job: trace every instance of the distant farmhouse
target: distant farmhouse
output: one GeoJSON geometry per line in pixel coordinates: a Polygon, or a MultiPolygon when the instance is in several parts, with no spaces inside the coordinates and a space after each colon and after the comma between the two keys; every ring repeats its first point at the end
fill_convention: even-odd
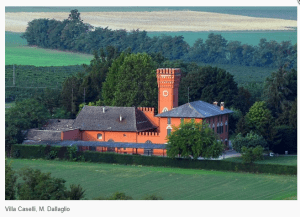
{"type": "Polygon", "coordinates": [[[80,150],[93,150],[103,152],[111,152],[136,154],[159,155],[166,155],[166,147],[167,137],[172,131],[172,126],[179,126],[181,122],[192,119],[196,122],[206,121],[209,125],[219,136],[221,141],[228,147],[228,114],[233,112],[225,107],[222,101],[218,107],[218,101],[212,104],[201,101],[196,101],[185,104],[178,107],[178,90],[181,74],[181,70],[177,68],[159,68],[157,71],[158,95],[158,114],[154,115],[154,108],[150,107],[121,107],[99,106],[84,106],[83,108],[75,119],[50,119],[42,129],[29,129],[24,144],[37,144],[60,145],[67,146],[74,145],[78,146],[80,150]]]}

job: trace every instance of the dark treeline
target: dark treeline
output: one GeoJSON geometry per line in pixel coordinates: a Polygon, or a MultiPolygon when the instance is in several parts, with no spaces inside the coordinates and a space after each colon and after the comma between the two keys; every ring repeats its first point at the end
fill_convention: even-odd
{"type": "Polygon", "coordinates": [[[238,41],[228,41],[220,35],[211,33],[205,42],[201,39],[197,40],[192,47],[185,42],[183,36],[164,36],[152,38],[148,36],[146,31],[135,30],[128,32],[124,29],[116,30],[112,30],[108,28],[97,27],[95,28],[89,24],[83,23],[77,10],[72,10],[68,18],[62,21],[45,19],[36,19],[28,23],[28,27],[22,37],[26,39],[29,46],[37,46],[47,48],[72,51],[92,54],[95,50],[97,51],[108,46],[113,46],[120,52],[130,49],[132,53],[160,53],[166,58],[170,60],[176,60],[181,59],[188,62],[207,63],[236,64],[235,65],[266,67],[278,68],[284,66],[287,68],[296,68],[297,60],[297,45],[292,45],[290,41],[284,41],[280,43],[273,41],[268,42],[266,39],[261,39],[258,46],[254,46],[243,44],[238,41]]]}

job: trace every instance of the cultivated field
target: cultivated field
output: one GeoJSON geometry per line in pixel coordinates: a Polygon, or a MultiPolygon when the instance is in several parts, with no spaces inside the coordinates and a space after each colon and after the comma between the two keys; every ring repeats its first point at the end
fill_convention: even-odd
{"type": "Polygon", "coordinates": [[[59,51],[34,47],[29,47],[24,45],[27,45],[27,41],[19,36],[23,35],[20,33],[5,32],[5,65],[10,65],[14,64],[23,65],[46,66],[64,66],[86,64],[90,65],[90,61],[93,57],[93,55],[84,54],[68,52],[59,51]]]}
{"type": "MultiPolygon", "coordinates": [[[[104,27],[108,26],[112,29],[125,29],[130,30],[137,29],[149,31],[223,31],[266,30],[290,30],[297,27],[297,20],[288,20],[268,18],[258,18],[245,16],[216,13],[195,11],[154,11],[150,12],[81,12],[81,19],[86,23],[88,23],[96,27],[104,27]]],[[[25,32],[28,23],[34,19],[44,18],[60,20],[68,18],[69,13],[65,12],[19,12],[11,13],[7,12],[5,15],[5,31],[20,32],[25,32]]]]}
{"type": "Polygon", "coordinates": [[[291,176],[256,174],[210,171],[189,169],[183,169],[156,167],[145,167],[139,166],[87,163],[60,161],[53,161],[22,159],[12,159],[12,166],[14,170],[18,170],[23,167],[30,167],[36,169],[40,169],[44,172],[51,172],[52,176],[62,178],[66,180],[66,186],[72,183],[81,185],[86,191],[86,198],[91,199],[101,196],[103,197],[112,195],[116,191],[123,192],[127,195],[131,196],[135,199],[141,199],[146,195],[155,194],[166,200],[264,200],[287,199],[297,199],[297,176],[291,176]]]}

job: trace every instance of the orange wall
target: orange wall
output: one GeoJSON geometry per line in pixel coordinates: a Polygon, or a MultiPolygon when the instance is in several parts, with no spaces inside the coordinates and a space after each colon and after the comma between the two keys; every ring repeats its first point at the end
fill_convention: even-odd
{"type": "Polygon", "coordinates": [[[81,140],[81,133],[79,129],[74,129],[76,130],[62,131],[61,134],[61,140],[81,140]]]}
{"type": "Polygon", "coordinates": [[[102,131],[82,131],[82,140],[85,141],[107,141],[111,139],[115,142],[132,142],[136,143],[137,141],[137,139],[136,132],[120,132],[102,131]],[[96,135],[100,133],[102,134],[102,139],[98,139],[96,135]]]}

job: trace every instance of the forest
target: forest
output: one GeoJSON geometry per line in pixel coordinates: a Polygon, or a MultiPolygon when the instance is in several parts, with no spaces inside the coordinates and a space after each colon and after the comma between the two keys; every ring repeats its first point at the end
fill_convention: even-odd
{"type": "Polygon", "coordinates": [[[43,48],[57,49],[60,50],[87,53],[91,54],[96,50],[110,46],[114,46],[120,53],[130,48],[132,53],[161,53],[161,55],[170,60],[176,60],[180,59],[187,62],[193,62],[209,64],[212,63],[231,64],[245,66],[252,66],[278,68],[282,66],[296,69],[297,65],[297,45],[292,45],[290,41],[283,41],[279,43],[275,41],[268,41],[262,37],[258,46],[254,46],[242,43],[238,41],[228,41],[220,35],[211,33],[207,40],[197,39],[193,46],[189,46],[184,40],[183,36],[164,36],[152,38],[148,36],[146,31],[134,30],[128,32],[126,29],[112,30],[107,27],[95,27],[82,21],[80,17],[80,13],[76,9],[72,11],[67,19],[60,21],[53,19],[36,19],[29,22],[26,31],[22,37],[27,40],[29,46],[37,46],[43,48]]]}

